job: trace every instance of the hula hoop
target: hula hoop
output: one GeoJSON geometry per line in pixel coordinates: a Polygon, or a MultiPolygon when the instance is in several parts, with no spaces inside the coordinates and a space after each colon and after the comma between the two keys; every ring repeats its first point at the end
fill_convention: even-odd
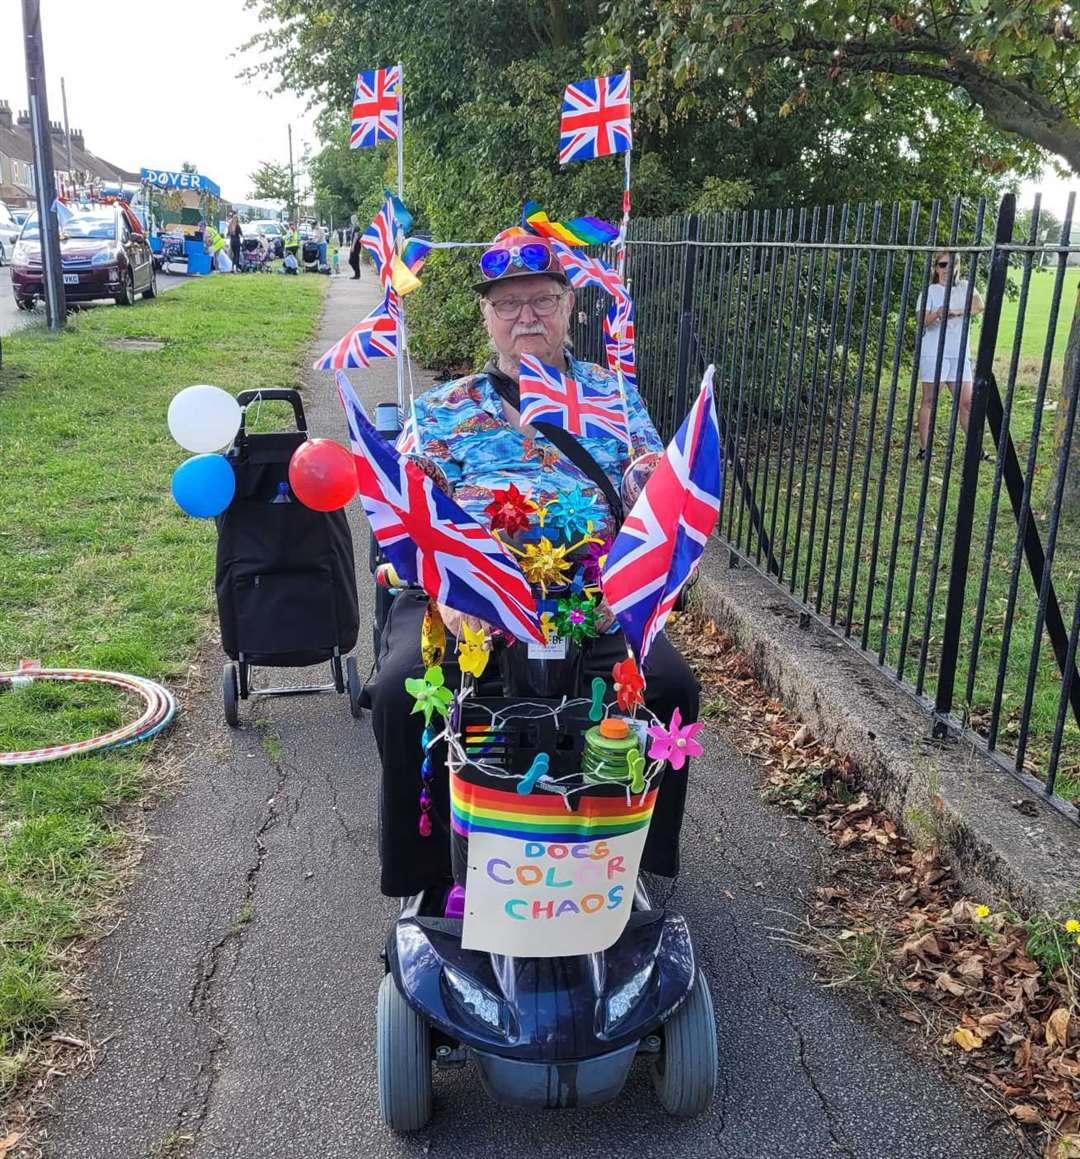
{"type": "Polygon", "coordinates": [[[62,682],[106,684],[140,696],[144,703],[144,711],[135,721],[95,737],[75,742],[19,752],[0,752],[0,767],[36,764],[115,747],[124,747],[151,738],[163,730],[174,718],[177,707],[175,697],[167,688],[151,680],[121,673],[76,669],[29,668],[24,670],[0,672],[0,688],[20,688],[37,679],[62,682]]]}

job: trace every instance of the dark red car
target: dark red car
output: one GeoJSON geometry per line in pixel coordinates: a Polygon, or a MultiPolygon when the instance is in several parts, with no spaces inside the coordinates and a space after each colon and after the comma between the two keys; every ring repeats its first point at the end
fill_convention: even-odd
{"type": "MultiPolygon", "coordinates": [[[[61,228],[61,253],[65,297],[68,304],[111,298],[119,304],[133,305],[137,294],[150,298],[157,296],[156,275],[148,242],[135,216],[122,204],[97,204],[87,207],[73,207],[61,228]]],[[[11,257],[11,280],[17,307],[30,310],[36,300],[44,300],[42,257],[36,212],[24,224],[11,257]]]]}

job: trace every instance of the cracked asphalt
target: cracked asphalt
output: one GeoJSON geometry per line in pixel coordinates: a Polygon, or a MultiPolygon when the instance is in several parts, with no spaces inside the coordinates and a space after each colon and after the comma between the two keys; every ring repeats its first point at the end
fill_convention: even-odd
{"type": "MultiPolygon", "coordinates": [[[[618,1102],[593,1111],[525,1112],[492,1104],[470,1068],[436,1073],[436,1112],[430,1127],[417,1138],[395,1138],[379,1122],[375,1070],[375,1006],[382,969],[378,955],[396,906],[377,892],[377,758],[367,721],[353,722],[344,696],[274,698],[241,704],[243,727],[233,732],[223,722],[217,682],[220,652],[209,646],[203,671],[208,687],[180,724],[174,750],[184,755],[184,786],[151,815],[151,845],[123,905],[123,921],[94,954],[92,1039],[101,1044],[96,1069],[58,1086],[44,1144],[51,1159],[340,1159],[436,1154],[463,1159],[549,1150],[559,1154],[726,1159],[933,1159],[967,1155],[996,1159],[1022,1154],[1010,1134],[929,1063],[907,1052],[848,998],[813,981],[811,965],[775,931],[797,925],[826,849],[811,827],[761,803],[754,785],[756,772],[711,725],[707,755],[695,764],[684,834],[684,870],[667,903],[686,914],[715,999],[722,1080],[711,1114],[691,1123],[674,1122],[660,1111],[644,1068],[636,1068],[618,1102]]],[[[363,281],[334,280],[316,344],[322,351],[375,303],[376,286],[368,273],[363,281]]],[[[344,423],[327,376],[305,374],[306,402],[313,431],[344,440],[344,423]]],[[[366,404],[394,397],[393,365],[380,362],[353,377],[366,404]]],[[[361,670],[370,664],[370,585],[362,577],[361,670]]],[[[325,672],[264,672],[273,683],[302,683],[325,672]]],[[[359,571],[366,567],[366,532],[353,512],[359,571]]]]}

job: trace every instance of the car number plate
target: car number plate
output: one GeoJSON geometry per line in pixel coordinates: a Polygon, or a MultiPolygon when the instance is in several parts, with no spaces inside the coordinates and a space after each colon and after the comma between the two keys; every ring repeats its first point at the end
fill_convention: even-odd
{"type": "Polygon", "coordinates": [[[79,285],[79,274],[63,274],[63,281],[65,285],[79,285]]]}

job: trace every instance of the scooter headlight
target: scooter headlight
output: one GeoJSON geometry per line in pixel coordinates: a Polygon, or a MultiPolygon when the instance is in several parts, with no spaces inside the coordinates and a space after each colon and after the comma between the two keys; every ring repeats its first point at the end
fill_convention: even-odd
{"type": "Polygon", "coordinates": [[[507,1034],[507,1019],[504,1015],[503,1004],[489,991],[448,965],[443,965],[442,975],[451,996],[463,1011],[503,1035],[507,1034]]]}
{"type": "Polygon", "coordinates": [[[606,1021],[609,1029],[627,1017],[644,993],[653,974],[653,968],[651,963],[640,969],[625,982],[611,992],[606,1001],[606,1021]]]}

